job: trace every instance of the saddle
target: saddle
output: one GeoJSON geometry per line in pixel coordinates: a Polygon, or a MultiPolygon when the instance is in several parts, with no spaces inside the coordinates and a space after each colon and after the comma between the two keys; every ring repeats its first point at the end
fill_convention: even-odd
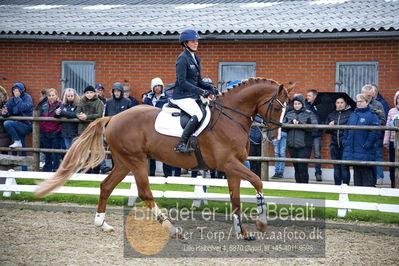
{"type": "MultiPolygon", "coordinates": [[[[174,104],[169,101],[169,103],[164,105],[161,111],[158,115],[155,121],[155,130],[159,133],[165,135],[177,137],[181,137],[183,131],[191,116],[174,104]]],[[[194,153],[196,157],[198,165],[190,170],[204,170],[208,169],[204,161],[198,144],[197,137],[207,126],[209,124],[211,115],[210,110],[208,104],[204,104],[200,101],[197,101],[203,114],[203,117],[198,125],[197,129],[195,131],[192,135],[189,140],[190,145],[194,148],[194,153]]]]}
{"type": "MultiPolygon", "coordinates": [[[[158,115],[155,121],[155,130],[159,133],[165,135],[177,137],[181,137],[183,131],[191,116],[174,104],[169,101],[169,103],[164,105],[161,111],[158,115]]],[[[197,136],[206,128],[209,123],[211,117],[209,106],[200,102],[199,106],[203,114],[203,117],[193,135],[193,136],[197,136]]]]}

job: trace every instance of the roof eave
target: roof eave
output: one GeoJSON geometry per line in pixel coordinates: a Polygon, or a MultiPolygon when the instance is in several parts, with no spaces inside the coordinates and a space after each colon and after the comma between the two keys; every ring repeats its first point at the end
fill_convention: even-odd
{"type": "MultiPolygon", "coordinates": [[[[341,32],[318,32],[284,33],[259,33],[255,34],[241,33],[231,33],[217,34],[213,33],[209,34],[201,35],[201,39],[206,40],[276,40],[283,40],[287,39],[292,40],[319,39],[336,39],[381,38],[395,38],[399,37],[399,30],[390,30],[388,31],[379,31],[341,32]]],[[[174,41],[178,39],[178,35],[165,34],[165,35],[156,34],[152,35],[101,35],[97,34],[81,35],[49,34],[14,34],[0,33],[0,40],[27,40],[50,41],[130,41],[174,41]]]]}

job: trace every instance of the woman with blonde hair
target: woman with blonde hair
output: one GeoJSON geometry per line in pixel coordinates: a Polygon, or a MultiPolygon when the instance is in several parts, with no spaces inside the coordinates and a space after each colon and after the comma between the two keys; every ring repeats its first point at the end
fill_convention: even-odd
{"type": "MultiPolygon", "coordinates": [[[[366,130],[350,129],[344,131],[343,142],[344,149],[343,150],[343,160],[366,161],[376,161],[376,144],[379,133],[377,130],[366,130]]],[[[357,94],[356,99],[357,107],[348,119],[347,125],[368,126],[379,126],[380,124],[379,119],[376,113],[369,105],[371,99],[365,94],[357,94]]],[[[376,179],[373,175],[373,166],[354,165],[354,186],[364,186],[375,187],[376,183],[376,179]]]]}
{"type": "MultiPolygon", "coordinates": [[[[56,111],[56,118],[65,118],[70,119],[77,118],[76,113],[77,107],[79,103],[80,98],[75,89],[71,88],[65,89],[62,101],[62,105],[56,111]]],[[[66,149],[69,149],[71,145],[73,139],[78,136],[78,123],[74,122],[63,122],[62,125],[61,135],[62,135],[65,145],[66,149]]]]}

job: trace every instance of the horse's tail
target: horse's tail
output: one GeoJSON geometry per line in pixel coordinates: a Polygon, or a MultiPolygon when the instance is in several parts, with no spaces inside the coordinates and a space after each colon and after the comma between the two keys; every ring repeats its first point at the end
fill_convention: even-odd
{"type": "Polygon", "coordinates": [[[61,164],[58,169],[52,177],[39,184],[35,194],[38,197],[42,197],[49,193],[56,188],[64,184],[72,174],[82,169],[85,172],[91,168],[93,168],[102,162],[105,157],[105,151],[103,143],[103,133],[104,127],[112,117],[103,117],[91,122],[88,126],[74,142],[66,154],[61,164]]]}

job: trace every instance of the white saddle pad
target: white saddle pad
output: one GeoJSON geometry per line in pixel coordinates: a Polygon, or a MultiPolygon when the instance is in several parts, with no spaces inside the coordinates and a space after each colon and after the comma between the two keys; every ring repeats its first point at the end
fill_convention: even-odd
{"type": "MultiPolygon", "coordinates": [[[[180,116],[172,116],[172,112],[169,107],[165,109],[170,109],[166,111],[165,112],[164,107],[158,115],[155,122],[155,129],[158,133],[170,136],[181,137],[182,133],[183,133],[183,129],[180,124],[180,116]]],[[[206,106],[206,114],[205,118],[203,122],[200,126],[193,134],[194,136],[198,136],[206,127],[209,123],[211,114],[210,115],[210,111],[209,106],[206,106]]],[[[174,109],[172,110],[176,110],[178,109],[174,109]]]]}

